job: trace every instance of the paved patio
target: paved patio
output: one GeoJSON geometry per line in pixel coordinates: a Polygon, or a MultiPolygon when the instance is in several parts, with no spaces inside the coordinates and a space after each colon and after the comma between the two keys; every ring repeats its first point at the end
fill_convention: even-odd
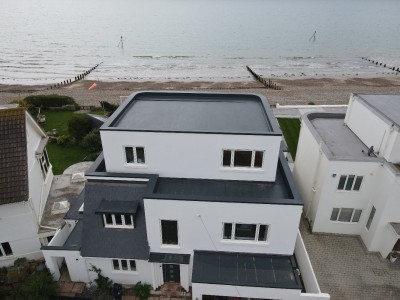
{"type": "Polygon", "coordinates": [[[382,258],[379,254],[367,252],[364,246],[359,238],[354,236],[342,236],[323,234],[312,234],[308,231],[306,221],[302,218],[300,230],[309,255],[322,292],[330,293],[332,300],[346,300],[355,299],[359,300],[375,299],[384,300],[400,299],[400,263],[399,258],[396,262],[391,263],[387,260],[382,258]]]}

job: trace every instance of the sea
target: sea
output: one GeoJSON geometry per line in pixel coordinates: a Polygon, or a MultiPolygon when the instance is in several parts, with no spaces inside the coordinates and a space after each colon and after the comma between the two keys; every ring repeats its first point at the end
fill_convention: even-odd
{"type": "Polygon", "coordinates": [[[242,81],[251,80],[251,76],[245,67],[249,66],[259,74],[268,78],[353,77],[367,77],[400,76],[388,67],[400,68],[400,0],[34,0],[0,0],[0,84],[48,84],[70,79],[100,64],[86,79],[101,81],[242,81]]]}

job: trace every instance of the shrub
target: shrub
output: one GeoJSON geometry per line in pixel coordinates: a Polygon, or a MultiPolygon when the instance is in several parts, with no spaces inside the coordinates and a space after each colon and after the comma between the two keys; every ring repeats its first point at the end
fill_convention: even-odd
{"type": "Polygon", "coordinates": [[[90,271],[97,273],[97,278],[93,280],[96,283],[97,287],[97,296],[107,296],[107,295],[111,296],[113,281],[106,277],[101,274],[101,269],[96,267],[93,265],[92,264],[90,271]]]}
{"type": "Polygon", "coordinates": [[[85,149],[91,152],[99,152],[102,150],[102,146],[101,142],[100,133],[98,129],[94,129],[86,135],[82,140],[81,142],[81,146],[85,149]]]}
{"type": "Polygon", "coordinates": [[[72,97],[66,96],[53,94],[51,95],[34,95],[24,98],[24,100],[28,105],[36,107],[48,108],[49,107],[61,107],[65,105],[72,105],[77,106],[77,105],[72,97]]]}
{"type": "Polygon", "coordinates": [[[28,260],[24,257],[21,257],[17,259],[14,262],[14,267],[18,267],[26,263],[27,261],[28,260]]]}
{"type": "Polygon", "coordinates": [[[135,295],[141,299],[142,300],[148,299],[148,298],[150,295],[151,287],[150,285],[145,283],[143,285],[140,281],[135,285],[134,290],[135,295]]]}
{"type": "Polygon", "coordinates": [[[56,282],[53,279],[50,273],[46,271],[37,272],[28,277],[25,282],[23,282],[17,291],[17,299],[42,300],[49,299],[56,294],[57,286],[56,282]]]}
{"type": "Polygon", "coordinates": [[[75,141],[79,141],[91,131],[91,121],[83,115],[77,115],[73,116],[68,122],[68,130],[71,136],[77,140],[75,141]]]}
{"type": "Polygon", "coordinates": [[[70,141],[69,136],[65,135],[60,135],[62,136],[58,136],[56,139],[57,146],[58,145],[70,144],[69,143],[70,141]]]}
{"type": "Polygon", "coordinates": [[[100,104],[103,109],[110,115],[118,108],[118,105],[115,105],[105,101],[100,101],[100,104]]]}

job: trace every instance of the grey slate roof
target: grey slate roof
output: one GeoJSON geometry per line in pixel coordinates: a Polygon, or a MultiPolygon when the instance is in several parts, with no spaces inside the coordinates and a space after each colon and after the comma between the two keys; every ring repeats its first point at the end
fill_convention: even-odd
{"type": "Polygon", "coordinates": [[[281,133],[278,125],[277,125],[267,101],[262,96],[247,94],[190,93],[186,92],[144,92],[131,95],[100,129],[103,130],[155,131],[166,132],[214,133],[235,134],[280,135],[281,133]]]}
{"type": "Polygon", "coordinates": [[[26,123],[24,108],[0,108],[0,205],[5,204],[26,201],[29,195],[28,185],[27,154],[26,123]]]}
{"type": "Polygon", "coordinates": [[[262,254],[243,253],[204,251],[194,251],[192,283],[197,283],[244,286],[271,288],[296,289],[302,289],[302,284],[296,270],[297,266],[293,256],[285,256],[262,254]]]}
{"type": "Polygon", "coordinates": [[[149,248],[147,238],[144,209],[142,197],[147,187],[147,183],[125,183],[103,182],[86,182],[85,191],[82,239],[81,255],[85,257],[122,258],[131,259],[138,259],[147,260],[149,256],[149,248]],[[95,214],[103,200],[112,201],[120,201],[135,202],[139,201],[139,203],[135,217],[135,229],[127,229],[105,228],[103,224],[103,219],[101,214],[95,214]]]}

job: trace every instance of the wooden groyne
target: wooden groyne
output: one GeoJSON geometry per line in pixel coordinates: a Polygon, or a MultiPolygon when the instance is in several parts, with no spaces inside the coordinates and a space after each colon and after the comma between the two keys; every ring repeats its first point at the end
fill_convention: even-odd
{"type": "Polygon", "coordinates": [[[248,66],[246,66],[247,70],[251,73],[254,78],[261,83],[267,88],[268,88],[276,90],[282,90],[282,87],[277,85],[276,83],[269,79],[267,80],[261,76],[257,74],[248,66]]]}
{"type": "Polygon", "coordinates": [[[397,68],[393,66],[389,66],[388,64],[380,62],[373,60],[370,59],[366,57],[362,57],[362,59],[374,64],[378,66],[381,66],[397,72],[399,73],[400,72],[400,68],[398,66],[397,68]]]}
{"type": "Polygon", "coordinates": [[[84,72],[74,77],[74,79],[68,79],[56,84],[50,86],[45,89],[51,89],[60,87],[68,85],[83,79],[98,67],[102,62],[98,64],[84,72]]]}

